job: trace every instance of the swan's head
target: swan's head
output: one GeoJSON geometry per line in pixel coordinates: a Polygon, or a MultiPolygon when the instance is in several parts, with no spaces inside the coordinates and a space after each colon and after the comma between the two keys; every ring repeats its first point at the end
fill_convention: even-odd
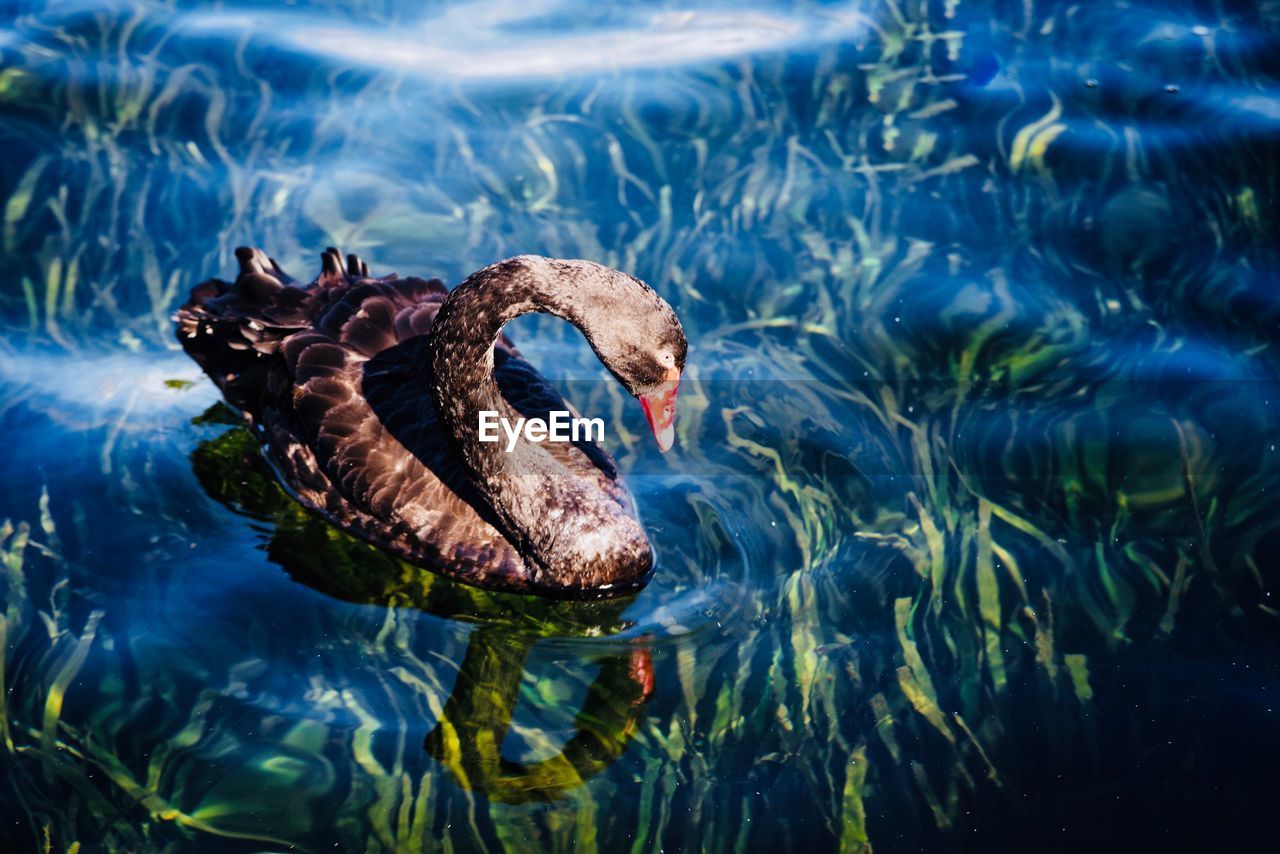
{"type": "Polygon", "coordinates": [[[504,302],[492,316],[501,324],[529,311],[543,311],[559,316],[580,328],[603,364],[630,393],[640,400],[661,450],[665,451],[673,445],[676,394],[687,356],[687,339],[673,309],[649,285],[630,275],[590,261],[556,259],[524,254],[498,263],[474,274],[449,296],[432,331],[437,359],[447,363],[451,344],[443,338],[472,336],[476,323],[472,317],[454,319],[454,314],[478,313],[478,306],[460,307],[458,293],[486,294],[479,302],[499,294],[504,302]]]}
{"type": "Polygon", "coordinates": [[[623,349],[623,358],[607,366],[626,388],[640,401],[660,449],[665,452],[674,444],[674,422],[678,386],[685,366],[687,343],[681,325],[669,305],[654,293],[661,310],[647,315],[623,349]]]}
{"type": "Polygon", "coordinates": [[[612,269],[591,265],[597,274],[608,280],[608,286],[594,289],[597,299],[581,302],[576,306],[584,332],[602,362],[626,389],[640,401],[661,450],[667,451],[674,442],[674,420],[678,387],[686,362],[688,346],[682,327],[673,309],[649,285],[634,277],[612,269]]]}

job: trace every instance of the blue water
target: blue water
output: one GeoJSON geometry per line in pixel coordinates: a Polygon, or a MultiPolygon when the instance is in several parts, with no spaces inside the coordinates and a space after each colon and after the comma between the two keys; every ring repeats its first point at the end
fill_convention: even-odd
{"type": "Polygon", "coordinates": [[[1254,849],[1275,838],[1279,787],[1280,604],[1276,599],[1280,479],[1279,252],[1280,10],[1267,3],[631,3],[387,3],[5,3],[0,23],[0,408],[4,647],[0,824],[5,850],[474,850],[915,850],[1254,849]],[[174,339],[170,314],[200,280],[233,274],[235,246],[261,246],[299,279],[315,275],[324,246],[362,254],[374,270],[459,280],[491,262],[522,252],[593,259],[643,277],[676,308],[691,343],[672,453],[657,453],[639,408],[611,381],[577,331],[548,318],[520,318],[508,333],[583,413],[601,417],[659,556],[652,583],[632,599],[576,604],[483,593],[400,564],[309,517],[275,487],[248,437],[174,339]]]}

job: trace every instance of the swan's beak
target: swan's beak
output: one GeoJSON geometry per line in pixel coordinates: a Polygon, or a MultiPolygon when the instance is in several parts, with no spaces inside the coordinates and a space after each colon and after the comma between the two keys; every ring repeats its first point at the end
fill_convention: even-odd
{"type": "Polygon", "coordinates": [[[680,373],[678,369],[672,367],[668,369],[662,385],[655,390],[638,396],[660,449],[664,453],[673,445],[675,436],[674,425],[676,402],[680,373]]]}

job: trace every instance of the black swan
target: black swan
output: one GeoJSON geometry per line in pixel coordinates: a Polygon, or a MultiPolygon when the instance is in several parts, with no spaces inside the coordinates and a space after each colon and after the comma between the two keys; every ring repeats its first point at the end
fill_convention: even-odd
{"type": "Polygon", "coordinates": [[[688,345],[675,312],[650,287],[632,276],[586,261],[520,256],[483,268],[449,292],[438,279],[371,277],[366,263],[330,248],[322,256],[322,272],[312,284],[298,287],[262,250],[239,248],[240,273],[234,284],[214,279],[199,285],[176,315],[178,340],[255,430],[272,465],[296,500],[338,526],[415,564],[480,587],[564,597],[616,594],[643,587],[653,566],[653,551],[610,456],[590,440],[554,443],[480,441],[479,413],[489,410],[510,421],[572,410],[500,332],[505,323],[522,314],[541,310],[577,325],[607,369],[642,403],[662,450],[673,442],[675,399],[688,345]]]}

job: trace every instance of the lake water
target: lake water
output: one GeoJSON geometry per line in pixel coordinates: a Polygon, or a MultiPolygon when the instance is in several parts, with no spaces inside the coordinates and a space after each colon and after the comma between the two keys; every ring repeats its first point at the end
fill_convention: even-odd
{"type": "Polygon", "coordinates": [[[1249,850],[1280,832],[1280,421],[1280,8],[1273,3],[689,2],[302,3],[5,2],[0,20],[0,326],[0,556],[3,566],[0,840],[5,850],[412,850],[736,851],[1249,850]],[[691,342],[673,452],[658,454],[638,407],[605,375],[580,334],[558,321],[523,317],[508,330],[522,350],[585,414],[602,417],[660,558],[652,583],[633,599],[576,604],[483,593],[398,563],[307,516],[278,489],[251,439],[175,342],[170,314],[200,280],[233,274],[238,245],[262,246],[296,277],[311,278],[327,245],[362,254],[376,273],[430,274],[448,281],[520,252],[593,259],[646,279],[677,309],[691,342]]]}

